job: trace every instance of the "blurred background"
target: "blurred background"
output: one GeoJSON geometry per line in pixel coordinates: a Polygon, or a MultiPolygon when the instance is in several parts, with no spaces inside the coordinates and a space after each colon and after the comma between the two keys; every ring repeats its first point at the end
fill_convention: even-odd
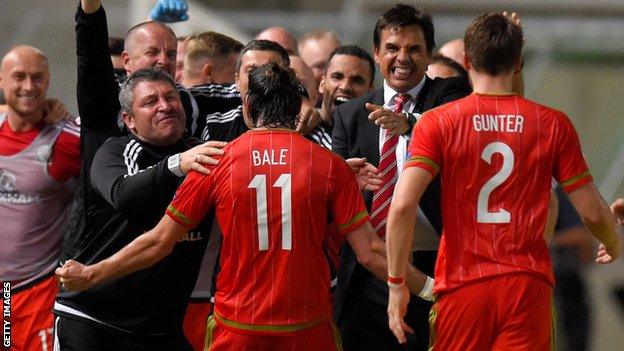
{"type": "MultiPolygon", "coordinates": [[[[526,38],[524,73],[527,97],[566,112],[578,130],[586,156],[602,195],[610,202],[616,197],[624,197],[624,49],[624,1],[620,0],[473,0],[469,2],[452,0],[426,0],[415,2],[405,2],[424,9],[433,16],[438,46],[451,39],[461,37],[466,27],[473,18],[484,12],[508,10],[518,12],[521,16],[526,38]]],[[[313,29],[329,29],[337,33],[343,44],[354,43],[372,52],[372,30],[379,15],[398,1],[376,0],[246,0],[242,1],[188,0],[190,21],[171,26],[179,36],[207,30],[222,32],[245,43],[263,29],[270,26],[284,26],[297,37],[313,29]]],[[[49,96],[61,99],[76,114],[74,13],[78,2],[74,0],[3,0],[0,15],[0,52],[4,53],[13,45],[24,43],[39,47],[50,59],[52,79],[49,96]]],[[[624,308],[615,295],[616,286],[624,285],[624,258],[609,266],[577,262],[579,271],[586,282],[591,321],[589,350],[607,351],[624,349],[624,308]]],[[[130,26],[146,19],[156,0],[104,0],[111,36],[123,37],[130,26]]],[[[563,350],[575,350],[574,345],[567,345],[563,350]]]]}

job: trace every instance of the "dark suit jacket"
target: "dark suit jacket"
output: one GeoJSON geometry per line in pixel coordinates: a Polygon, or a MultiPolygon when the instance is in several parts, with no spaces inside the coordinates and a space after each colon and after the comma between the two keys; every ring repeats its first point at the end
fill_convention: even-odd
{"type": "MultiPolygon", "coordinates": [[[[369,111],[364,107],[367,102],[383,106],[383,89],[378,89],[346,103],[338,107],[333,117],[334,123],[332,138],[332,150],[344,158],[365,157],[372,164],[377,166],[379,162],[379,126],[368,120],[369,111]]],[[[387,287],[385,283],[373,278],[373,282],[363,283],[359,281],[350,281],[361,279],[369,280],[372,276],[362,267],[357,264],[354,253],[349,246],[345,245],[342,252],[341,263],[338,274],[338,284],[335,291],[334,301],[335,317],[339,322],[344,300],[350,286],[356,284],[359,296],[369,301],[383,305],[387,305],[387,287]],[[357,265],[360,272],[354,276],[357,265]]],[[[472,91],[466,80],[462,78],[438,79],[432,80],[427,77],[425,83],[417,98],[413,112],[420,113],[468,95],[472,91]]],[[[437,232],[441,233],[442,223],[440,207],[440,196],[439,177],[435,178],[423,196],[420,205],[423,211],[437,232]]],[[[364,195],[366,205],[369,211],[371,206],[373,193],[365,190],[364,195]]],[[[432,277],[433,263],[428,266],[420,269],[432,277]]]]}

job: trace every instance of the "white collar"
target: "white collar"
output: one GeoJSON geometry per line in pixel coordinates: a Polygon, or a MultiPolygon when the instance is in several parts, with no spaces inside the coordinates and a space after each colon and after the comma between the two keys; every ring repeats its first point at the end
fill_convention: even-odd
{"type": "MultiPolygon", "coordinates": [[[[384,78],[383,86],[384,104],[388,104],[394,97],[398,92],[392,88],[388,85],[386,80],[384,78]]],[[[410,96],[412,100],[415,100],[424,85],[426,78],[424,74],[422,80],[414,87],[406,92],[410,96]]]]}

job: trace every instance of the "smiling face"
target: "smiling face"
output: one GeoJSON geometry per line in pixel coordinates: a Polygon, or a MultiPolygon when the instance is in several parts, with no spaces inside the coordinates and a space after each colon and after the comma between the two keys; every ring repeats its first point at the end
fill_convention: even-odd
{"type": "Polygon", "coordinates": [[[9,114],[22,118],[35,120],[43,116],[42,110],[49,84],[49,71],[48,62],[41,52],[31,47],[21,46],[13,49],[5,56],[0,67],[0,86],[3,90],[7,105],[9,114]]]}
{"type": "Polygon", "coordinates": [[[371,69],[368,61],[353,55],[334,55],[328,65],[326,74],[322,77],[319,90],[323,97],[322,105],[321,109],[326,116],[331,116],[335,110],[336,106],[354,98],[361,96],[373,88],[372,75],[371,69]]]}
{"type": "Polygon", "coordinates": [[[134,98],[132,105],[132,114],[123,111],[122,116],[129,130],[140,139],[153,145],[161,146],[165,146],[173,144],[181,138],[185,129],[185,116],[177,89],[169,83],[162,81],[143,81],[136,84],[132,92],[134,98]]]}
{"type": "Polygon", "coordinates": [[[406,92],[416,86],[423,78],[426,70],[431,58],[427,50],[425,38],[422,28],[418,25],[403,26],[405,27],[387,28],[381,31],[379,47],[374,47],[374,59],[379,64],[380,70],[388,85],[398,92],[406,92]]]}
{"type": "Polygon", "coordinates": [[[122,56],[127,73],[131,74],[141,69],[150,68],[159,69],[168,73],[171,77],[175,77],[176,69],[177,43],[176,38],[167,28],[160,24],[154,23],[147,23],[127,36],[126,43],[128,49],[123,52],[122,56]]]}

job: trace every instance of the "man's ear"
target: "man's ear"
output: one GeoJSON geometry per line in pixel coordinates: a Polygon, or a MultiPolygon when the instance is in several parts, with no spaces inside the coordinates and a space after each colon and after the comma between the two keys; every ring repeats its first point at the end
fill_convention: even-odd
{"type": "Polygon", "coordinates": [[[319,83],[318,91],[321,96],[324,92],[325,76],[324,74],[322,77],[321,75],[321,79],[319,83]]]}
{"type": "Polygon", "coordinates": [[[205,78],[208,78],[208,82],[211,83],[212,83],[212,78],[211,78],[213,70],[213,66],[211,63],[207,63],[203,65],[202,69],[202,73],[205,78]]]}
{"type": "Polygon", "coordinates": [[[136,125],[135,125],[133,116],[125,111],[123,111],[121,115],[123,121],[126,126],[131,132],[136,133],[136,125]]]}
{"type": "Polygon", "coordinates": [[[130,66],[130,58],[128,53],[124,51],[121,56],[122,56],[122,61],[124,68],[127,73],[131,71],[130,66]]]}
{"type": "Polygon", "coordinates": [[[471,68],[470,58],[468,54],[464,52],[463,63],[466,70],[467,71],[469,71],[471,68]]]}

